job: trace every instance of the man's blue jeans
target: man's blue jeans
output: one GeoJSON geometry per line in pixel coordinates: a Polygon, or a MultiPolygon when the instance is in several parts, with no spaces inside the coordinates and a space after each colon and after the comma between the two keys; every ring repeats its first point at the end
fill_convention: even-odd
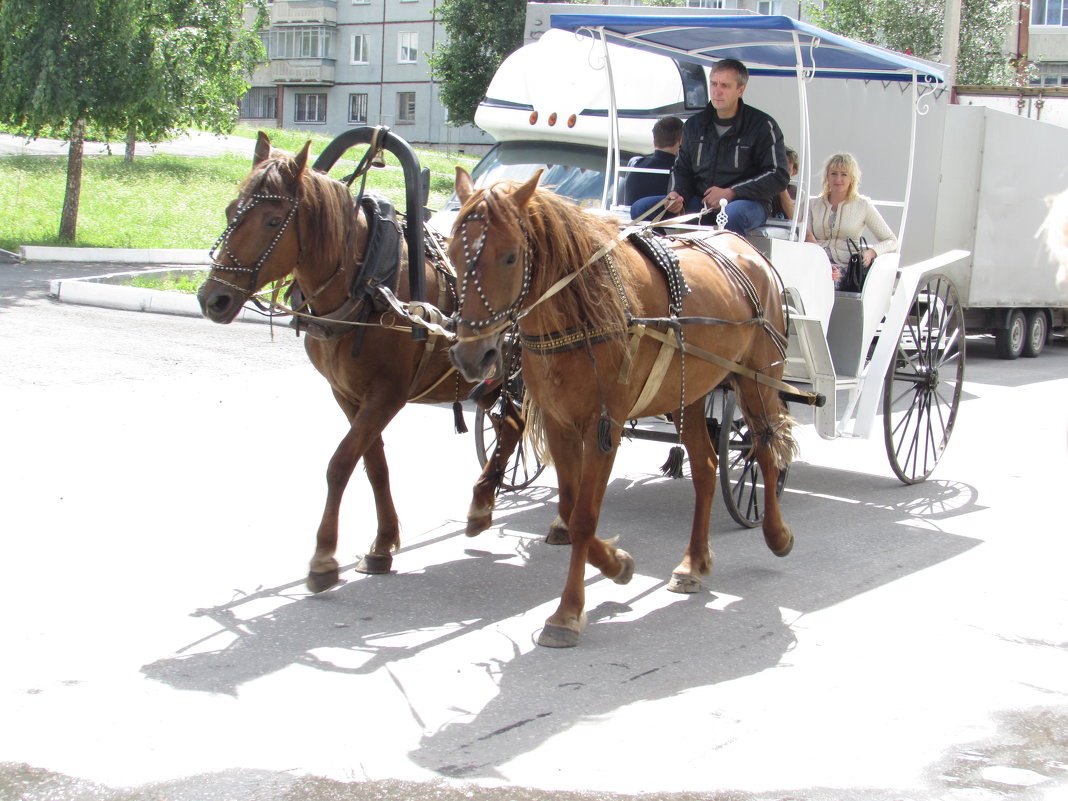
{"type": "MultiPolygon", "coordinates": [[[[739,199],[727,203],[726,210],[728,220],[726,228],[742,235],[749,231],[761,226],[766,222],[767,216],[763,205],[755,200],[739,199]]],[[[662,196],[652,196],[637,200],[631,206],[631,217],[636,220],[662,199],[662,196]]],[[[684,213],[695,213],[701,211],[703,198],[695,197],[687,201],[684,208],[684,213]]],[[[695,222],[708,225],[714,225],[719,209],[711,209],[695,222]]]]}

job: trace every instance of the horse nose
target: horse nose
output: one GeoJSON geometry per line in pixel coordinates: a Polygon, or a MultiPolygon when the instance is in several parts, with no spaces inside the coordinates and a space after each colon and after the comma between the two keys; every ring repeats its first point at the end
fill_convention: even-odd
{"type": "Polygon", "coordinates": [[[450,358],[453,364],[465,379],[470,382],[476,382],[486,379],[495,378],[498,371],[499,354],[497,348],[491,347],[485,349],[477,348],[473,349],[457,344],[452,347],[449,352],[450,358]]]}
{"type": "Polygon", "coordinates": [[[198,291],[198,299],[203,315],[214,322],[229,322],[234,303],[234,297],[224,288],[209,289],[206,284],[198,291]]]}

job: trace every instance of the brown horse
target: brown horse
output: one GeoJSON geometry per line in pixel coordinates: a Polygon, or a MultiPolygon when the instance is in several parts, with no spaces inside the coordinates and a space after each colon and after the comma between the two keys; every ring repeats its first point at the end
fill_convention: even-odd
{"type": "MultiPolygon", "coordinates": [[[[394,245],[376,250],[389,265],[366,265],[370,213],[364,205],[356,207],[345,185],[307,166],[309,141],[295,158],[272,150],[267,135],[260,133],[254,156],[254,167],[226,212],[229,223],[217,247],[218,259],[198,295],[203,315],[218,323],[231,323],[249,297],[267,285],[292,275],[306,303],[302,308],[307,320],[306,350],[315,367],[329,381],[335,398],[351,426],[330,460],[327,472],[328,492],[307,580],[308,588],[318,593],[339,582],[339,565],[336,557],[341,498],[357,462],[363,459],[377,508],[377,536],[356,570],[367,573],[389,572],[393,551],[400,547],[398,516],[391,497],[388,468],[381,433],[408,401],[435,403],[466,398],[474,385],[461,379],[449,362],[446,338],[432,335],[424,342],[414,340],[410,332],[394,325],[399,316],[391,310],[380,311],[369,298],[354,304],[350,290],[358,276],[377,275],[376,266],[396,269],[395,291],[402,301],[408,299],[408,248],[394,229],[394,245]],[[362,308],[364,324],[350,324],[362,308]]],[[[502,424],[497,447],[474,488],[471,515],[488,518],[506,462],[521,433],[517,410],[505,403],[506,426],[502,424]]],[[[423,286],[434,288],[438,307],[450,314],[454,306],[454,288],[446,269],[426,262],[423,286]]],[[[375,221],[380,226],[396,228],[396,219],[375,221]]],[[[495,394],[490,391],[481,402],[488,405],[495,394]]]]}
{"type": "Polygon", "coordinates": [[[523,351],[522,372],[528,392],[541,408],[545,437],[559,477],[559,514],[549,536],[569,535],[572,547],[569,571],[558,609],[548,620],[537,641],[552,648],[577,645],[584,624],[584,572],[587,561],[619,584],[631,580],[634,559],[596,534],[599,515],[624,420],[673,412],[689,457],[696,498],[689,544],[668,588],[693,593],[713,564],[708,529],[717,465],[704,414],[704,397],[730,374],[755,441],[755,455],[765,482],[764,537],[773,554],[786,556],[794,540],[782,517],[775,489],[780,469],[790,461],[796,448],[778,387],[753,377],[760,373],[772,382],[782,376],[784,322],[778,282],[771,267],[747,241],[730,233],[710,232],[671,242],[689,293],[625,239],[614,225],[537,186],[540,174],[524,184],[509,182],[474,191],[469,175],[458,169],[457,190],[464,204],[455,223],[449,252],[462,290],[453,361],[468,380],[478,380],[495,364],[504,326],[517,319],[523,351]],[[673,314],[685,351],[679,351],[680,336],[663,320],[673,314]],[[723,366],[737,362],[747,378],[723,366]]]}

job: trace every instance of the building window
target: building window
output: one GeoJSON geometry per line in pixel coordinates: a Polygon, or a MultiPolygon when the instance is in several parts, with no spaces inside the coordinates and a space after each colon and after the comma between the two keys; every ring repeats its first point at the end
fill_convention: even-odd
{"type": "Polygon", "coordinates": [[[270,59],[319,58],[332,58],[333,46],[333,28],[322,26],[292,26],[284,27],[278,26],[269,30],[267,48],[270,59]]]}
{"type": "Polygon", "coordinates": [[[294,120],[299,123],[325,123],[327,118],[327,95],[323,93],[295,93],[294,120]]]}
{"type": "Polygon", "coordinates": [[[352,5],[370,4],[371,0],[352,0],[352,5]]]}
{"type": "Polygon", "coordinates": [[[781,0],[758,0],[758,5],[757,9],[759,14],[770,15],[781,15],[781,0]]]}
{"type": "Polygon", "coordinates": [[[277,119],[277,109],[278,91],[277,87],[251,87],[241,99],[239,109],[239,117],[245,119],[277,119]]]}
{"type": "Polygon", "coordinates": [[[351,64],[369,64],[368,36],[364,34],[355,34],[352,36],[351,57],[351,64]]]}
{"type": "Polygon", "coordinates": [[[368,94],[365,93],[349,94],[349,110],[348,121],[351,123],[362,123],[364,124],[368,122],[368,94]]]}
{"type": "Polygon", "coordinates": [[[1031,0],[1031,25],[1068,26],[1068,3],[1063,0],[1031,0]]]}
{"type": "Polygon", "coordinates": [[[737,8],[737,0],[687,0],[686,7],[694,8],[715,9],[733,9],[737,8]]]}
{"type": "Polygon", "coordinates": [[[396,120],[397,124],[414,124],[416,111],[416,96],[414,92],[401,92],[397,94],[397,115],[396,120]]]}
{"type": "Polygon", "coordinates": [[[1028,82],[1033,86],[1058,87],[1068,87],[1068,62],[1039,62],[1034,64],[1037,69],[1035,76],[1028,82]]]}
{"type": "Polygon", "coordinates": [[[398,36],[398,63],[409,63],[413,64],[417,62],[418,42],[418,32],[400,32],[398,36]]]}

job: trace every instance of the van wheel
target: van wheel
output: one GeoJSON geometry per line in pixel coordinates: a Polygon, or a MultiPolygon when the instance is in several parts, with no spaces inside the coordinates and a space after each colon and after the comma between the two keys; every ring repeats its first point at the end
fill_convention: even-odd
{"type": "Polygon", "coordinates": [[[1023,346],[1022,355],[1029,358],[1038,357],[1043,350],[1048,336],[1048,321],[1043,310],[1032,310],[1026,314],[1026,338],[1023,346]]]}
{"type": "Polygon", "coordinates": [[[1008,327],[995,331],[995,349],[998,356],[1003,359],[1012,360],[1016,359],[1023,353],[1027,337],[1027,322],[1023,311],[1017,309],[1010,312],[1008,327]]]}

